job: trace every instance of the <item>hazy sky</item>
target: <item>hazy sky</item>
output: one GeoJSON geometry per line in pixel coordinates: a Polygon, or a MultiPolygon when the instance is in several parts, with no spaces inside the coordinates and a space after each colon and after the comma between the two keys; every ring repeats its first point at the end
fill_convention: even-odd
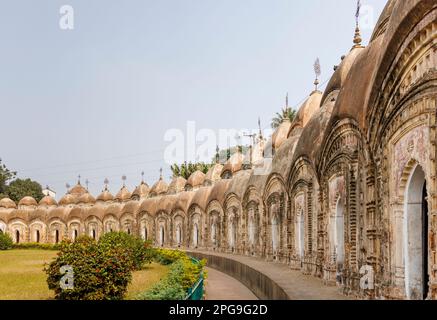
{"type": "MultiPolygon", "coordinates": [[[[104,178],[109,177],[111,190],[114,194],[121,187],[121,175],[127,174],[127,185],[131,188],[141,180],[140,172],[144,171],[147,182],[151,185],[158,179],[165,146],[164,133],[172,127],[186,131],[187,121],[195,121],[197,129],[256,128],[258,116],[267,128],[272,117],[284,104],[285,93],[289,92],[290,105],[294,107],[312,91],[314,78],[313,63],[318,56],[322,65],[322,83],[332,75],[333,66],[340,63],[340,57],[351,49],[354,30],[356,0],[129,0],[125,1],[107,0],[5,0],[0,2],[0,102],[2,134],[0,156],[8,167],[18,171],[20,177],[29,177],[56,190],[60,198],[65,192],[65,183],[76,184],[78,174],[90,180],[90,191],[95,195],[101,191],[104,178]],[[74,8],[74,30],[63,30],[59,27],[60,7],[66,3],[74,8]]],[[[363,0],[363,5],[373,9],[375,24],[386,0],[363,0]]],[[[364,45],[369,41],[372,30],[368,27],[363,30],[364,45]]],[[[164,170],[166,178],[171,174],[166,164],[164,170]]]]}

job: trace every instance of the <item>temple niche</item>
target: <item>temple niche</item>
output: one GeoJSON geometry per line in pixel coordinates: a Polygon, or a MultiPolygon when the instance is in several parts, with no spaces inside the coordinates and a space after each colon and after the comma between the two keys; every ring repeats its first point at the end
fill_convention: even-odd
{"type": "Polygon", "coordinates": [[[323,92],[319,86],[319,74],[317,67],[315,86],[300,107],[294,120],[284,120],[271,137],[264,137],[261,131],[255,138],[256,145],[253,163],[245,161],[250,157],[237,152],[229,160],[214,165],[207,174],[196,172],[188,180],[176,176],[168,185],[162,175],[150,189],[143,179],[131,194],[124,185],[114,197],[105,181],[102,193],[95,198],[78,182],[58,201],[48,196],[38,203],[32,197],[25,197],[18,203],[6,198],[0,200],[0,232],[8,233],[15,243],[58,243],[66,239],[74,241],[82,234],[97,239],[110,231],[122,231],[147,239],[157,246],[203,251],[228,256],[240,256],[286,266],[295,272],[316,278],[326,286],[337,286],[342,293],[353,298],[374,299],[437,299],[437,184],[436,180],[437,138],[437,9],[433,1],[423,0],[408,1],[389,0],[367,45],[363,46],[358,24],[350,50],[340,59],[323,92]],[[364,288],[360,282],[363,270],[372,274],[374,286],[364,288]]]}

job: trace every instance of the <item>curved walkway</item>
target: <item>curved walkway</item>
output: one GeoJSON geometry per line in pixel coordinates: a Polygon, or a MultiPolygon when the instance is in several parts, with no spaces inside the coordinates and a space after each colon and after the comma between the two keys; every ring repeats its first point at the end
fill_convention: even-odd
{"type": "Polygon", "coordinates": [[[258,298],[245,286],[237,280],[230,276],[221,272],[211,268],[207,268],[206,290],[206,294],[205,296],[206,300],[258,300],[258,298]]]}
{"type": "Polygon", "coordinates": [[[353,299],[340,293],[338,288],[334,286],[327,286],[319,279],[312,276],[307,276],[298,271],[291,270],[286,264],[269,262],[259,258],[197,250],[188,250],[189,254],[198,258],[206,258],[208,261],[207,265],[226,272],[242,282],[253,290],[258,290],[257,296],[264,299],[272,299],[273,296],[271,292],[276,290],[277,296],[292,300],[348,300],[353,299]],[[264,286],[270,282],[275,288],[269,290],[265,290],[264,286]],[[270,280],[264,281],[259,281],[260,276],[270,280]],[[254,285],[258,287],[251,287],[254,285]]]}

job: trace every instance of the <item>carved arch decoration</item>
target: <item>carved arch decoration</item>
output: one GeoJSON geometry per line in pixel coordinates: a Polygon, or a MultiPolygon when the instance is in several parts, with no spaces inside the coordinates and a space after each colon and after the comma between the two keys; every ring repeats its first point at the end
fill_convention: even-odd
{"type": "Polygon", "coordinates": [[[169,246],[172,241],[171,228],[171,218],[167,212],[161,210],[156,214],[155,219],[155,243],[159,246],[163,247],[165,246],[169,246]]]}
{"type": "Polygon", "coordinates": [[[231,253],[242,253],[245,245],[245,239],[246,235],[244,222],[242,218],[242,204],[240,199],[235,193],[231,193],[226,196],[224,204],[224,218],[223,239],[223,248],[226,248],[227,251],[231,253]]]}
{"type": "Polygon", "coordinates": [[[266,185],[263,200],[266,211],[267,228],[266,237],[266,255],[268,260],[286,262],[290,260],[290,244],[287,242],[290,238],[290,231],[288,227],[290,224],[290,205],[288,195],[286,191],[284,180],[281,175],[275,173],[270,176],[266,185]]]}
{"type": "Polygon", "coordinates": [[[265,256],[266,222],[262,196],[254,186],[250,186],[246,191],[243,200],[242,206],[243,210],[242,218],[246,227],[246,237],[245,241],[246,245],[243,249],[245,254],[251,256],[265,256]]]}
{"type": "Polygon", "coordinates": [[[183,247],[187,245],[186,241],[187,233],[187,220],[186,215],[184,211],[180,209],[176,209],[172,211],[171,220],[171,226],[170,224],[171,230],[170,229],[171,237],[171,245],[175,247],[183,247]]]}
{"type": "MultiPolygon", "coordinates": [[[[403,218],[404,188],[409,167],[414,163],[420,164],[425,172],[429,197],[428,201],[430,228],[429,232],[430,264],[431,268],[437,264],[436,241],[434,234],[437,232],[436,165],[437,150],[436,145],[437,135],[436,131],[437,89],[437,7],[428,6],[430,2],[422,1],[424,5],[417,11],[412,19],[403,21],[408,24],[399,29],[396,41],[397,49],[392,51],[390,59],[386,59],[387,66],[379,71],[375,88],[371,95],[371,103],[366,119],[369,124],[368,135],[376,165],[375,171],[376,191],[375,208],[381,215],[380,228],[374,228],[375,234],[381,234],[381,243],[378,248],[383,258],[379,267],[384,271],[381,277],[384,284],[376,295],[391,298],[405,298],[404,284],[402,280],[405,276],[401,250],[399,232],[403,218]]],[[[429,293],[430,298],[437,299],[437,285],[433,285],[429,293]]],[[[433,271],[429,278],[431,283],[437,283],[437,273],[433,271]]],[[[385,55],[390,55],[389,49],[385,55]]]]}
{"type": "Polygon", "coordinates": [[[186,236],[188,242],[188,246],[195,249],[204,247],[204,231],[205,225],[204,221],[205,215],[202,209],[196,204],[194,204],[189,207],[188,212],[188,232],[186,236]]]}
{"type": "Polygon", "coordinates": [[[354,119],[345,118],[334,123],[323,142],[321,151],[317,159],[317,171],[319,175],[321,212],[319,216],[319,243],[323,243],[319,248],[318,258],[324,261],[323,276],[325,281],[329,283],[338,283],[342,286],[345,293],[360,293],[360,278],[359,270],[363,265],[367,265],[369,261],[375,263],[379,258],[378,244],[380,239],[376,237],[374,229],[379,220],[374,207],[374,161],[367,142],[359,126],[354,119]],[[344,239],[334,238],[333,235],[339,227],[344,234],[344,239]],[[341,243],[341,252],[336,252],[337,242],[341,243]],[[338,225],[338,221],[342,221],[342,226],[338,225]],[[341,257],[341,262],[336,260],[341,257]]]}
{"type": "Polygon", "coordinates": [[[85,219],[84,224],[85,234],[90,237],[97,240],[99,239],[103,232],[103,223],[97,216],[91,215],[85,219]]]}
{"type": "Polygon", "coordinates": [[[11,237],[12,238],[14,243],[19,243],[24,242],[28,240],[28,231],[29,229],[27,225],[23,219],[15,218],[9,221],[8,222],[8,232],[11,237]]]}
{"type": "Polygon", "coordinates": [[[61,219],[57,218],[53,218],[49,220],[47,227],[47,236],[49,243],[60,243],[63,239],[67,237],[67,226],[61,219]]]}
{"type": "Polygon", "coordinates": [[[141,211],[138,215],[139,219],[139,223],[138,221],[139,226],[140,232],[139,232],[142,239],[154,242],[156,238],[155,231],[155,220],[150,213],[145,211],[141,211]]]}
{"type": "Polygon", "coordinates": [[[205,235],[207,248],[212,249],[210,250],[217,251],[223,249],[223,236],[224,238],[223,232],[225,221],[224,219],[225,217],[224,211],[219,201],[213,199],[208,205],[206,210],[207,214],[207,224],[208,228],[205,235]]]}
{"type": "Polygon", "coordinates": [[[42,221],[39,219],[33,219],[29,224],[29,241],[35,243],[46,242],[47,236],[47,230],[46,223],[42,221]]]}
{"type": "Polygon", "coordinates": [[[318,199],[319,191],[319,185],[314,167],[309,159],[305,157],[301,157],[296,160],[288,177],[287,182],[287,186],[289,190],[291,203],[290,210],[290,250],[291,252],[290,263],[293,269],[301,270],[306,274],[312,274],[321,276],[322,268],[322,258],[318,255],[321,243],[319,239],[320,236],[318,232],[322,227],[317,223],[322,220],[319,215],[321,211],[318,199]],[[299,246],[301,250],[297,250],[299,246]],[[303,250],[304,254],[300,254],[303,250]]]}

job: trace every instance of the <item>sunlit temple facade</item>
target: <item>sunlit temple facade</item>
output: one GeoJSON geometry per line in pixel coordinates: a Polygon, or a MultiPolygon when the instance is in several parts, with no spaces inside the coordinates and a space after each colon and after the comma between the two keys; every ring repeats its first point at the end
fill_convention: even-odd
{"type": "Polygon", "coordinates": [[[132,193],[124,186],[115,196],[106,188],[95,198],[79,182],[58,202],[48,195],[38,203],[28,196],[17,204],[9,199],[0,200],[0,229],[10,234],[15,242],[54,243],[86,234],[97,239],[106,232],[122,230],[153,241],[158,246],[195,249],[261,258],[270,262],[287,264],[292,269],[322,279],[325,285],[338,285],[345,295],[373,299],[437,299],[437,186],[436,182],[437,132],[437,4],[435,0],[389,0],[381,16],[369,44],[363,47],[357,27],[352,50],[341,59],[324,91],[313,90],[300,108],[294,122],[284,121],[269,140],[264,141],[260,136],[253,150],[252,165],[245,165],[245,156],[236,152],[226,163],[214,165],[207,174],[196,172],[188,180],[178,177],[167,183],[162,177],[151,188],[143,181],[132,193]],[[374,272],[374,289],[364,289],[360,285],[362,266],[370,266],[374,272]],[[271,161],[265,157],[268,148],[273,149],[271,161]]]}

